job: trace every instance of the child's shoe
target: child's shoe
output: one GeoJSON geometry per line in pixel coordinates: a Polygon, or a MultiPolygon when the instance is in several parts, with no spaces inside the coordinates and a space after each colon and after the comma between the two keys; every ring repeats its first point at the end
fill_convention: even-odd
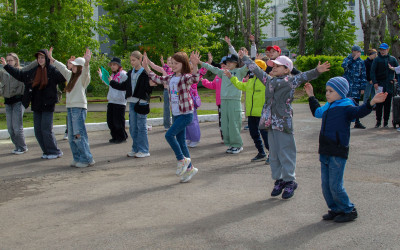
{"type": "Polygon", "coordinates": [[[24,154],[24,153],[28,152],[28,148],[24,149],[26,150],[20,148],[19,149],[13,150],[12,153],[18,155],[24,154]]]}
{"type": "Polygon", "coordinates": [[[194,175],[197,174],[198,170],[197,168],[193,167],[192,167],[186,171],[182,176],[180,181],[181,183],[185,183],[191,180],[194,175]]]}
{"type": "Polygon", "coordinates": [[[323,215],[322,218],[324,220],[334,220],[335,218],[336,217],[345,213],[341,212],[336,212],[329,210],[327,214],[323,215]]]}
{"type": "Polygon", "coordinates": [[[188,144],[188,147],[193,148],[197,147],[197,145],[198,145],[200,141],[196,142],[192,141],[188,144]]]}
{"type": "Polygon", "coordinates": [[[354,128],[362,129],[366,129],[366,127],[360,122],[356,122],[354,126],[354,128]]]}
{"type": "Polygon", "coordinates": [[[375,126],[375,128],[379,128],[381,126],[381,122],[377,122],[375,126]]]}
{"type": "Polygon", "coordinates": [[[176,174],[177,176],[181,176],[185,173],[189,166],[191,162],[191,159],[189,158],[185,158],[182,160],[178,161],[177,166],[176,174]]]}
{"type": "Polygon", "coordinates": [[[63,140],[68,140],[68,133],[65,133],[63,137],[63,140]]]}
{"type": "Polygon", "coordinates": [[[266,161],[265,162],[266,165],[270,165],[270,159],[268,154],[266,161]]]}
{"type": "Polygon", "coordinates": [[[63,152],[58,153],[60,154],[52,155],[47,155],[47,158],[45,159],[54,159],[61,158],[63,156],[63,152]]]}
{"type": "Polygon", "coordinates": [[[358,216],[358,214],[356,208],[352,208],[354,209],[349,213],[344,213],[335,217],[334,220],[334,221],[339,223],[348,222],[355,220],[358,216]]]}
{"type": "Polygon", "coordinates": [[[400,132],[400,126],[398,129],[397,127],[397,132],[400,132]]]}
{"type": "Polygon", "coordinates": [[[255,157],[251,159],[251,162],[255,162],[264,161],[266,159],[266,155],[264,154],[260,154],[260,153],[255,156],[255,157]]]}
{"type": "Polygon", "coordinates": [[[127,157],[135,157],[137,153],[138,152],[131,151],[127,153],[127,157]]]}
{"type": "MultiPolygon", "coordinates": [[[[233,147],[229,147],[226,151],[226,153],[231,154],[232,152],[233,147]]],[[[223,142],[222,141],[222,143],[223,143],[223,142]]]]}
{"type": "Polygon", "coordinates": [[[272,193],[271,191],[271,196],[275,197],[276,196],[280,195],[285,186],[285,182],[281,179],[277,180],[276,179],[274,186],[272,193]]]}
{"type": "Polygon", "coordinates": [[[233,147],[231,151],[231,154],[239,154],[242,150],[243,152],[243,147],[233,147]]]}
{"type": "Polygon", "coordinates": [[[297,189],[297,185],[298,186],[296,182],[294,181],[290,181],[285,183],[284,192],[283,191],[282,197],[283,199],[287,199],[291,198],[294,194],[295,189],[297,189]]]}

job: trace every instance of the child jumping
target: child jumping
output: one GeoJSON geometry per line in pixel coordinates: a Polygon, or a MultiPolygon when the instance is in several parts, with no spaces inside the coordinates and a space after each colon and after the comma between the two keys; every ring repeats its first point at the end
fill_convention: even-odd
{"type": "Polygon", "coordinates": [[[328,213],[322,216],[323,220],[333,220],[336,222],[347,222],[355,220],[358,216],[355,206],[350,201],[346,191],[343,186],[343,178],[346,162],[348,158],[350,135],[350,126],[352,121],[358,118],[362,118],[371,113],[373,104],[384,102],[388,94],[386,93],[380,93],[374,96],[372,100],[360,106],[355,106],[354,102],[346,97],[349,90],[349,84],[345,78],[341,77],[333,77],[326,84],[326,95],[327,103],[321,107],[318,101],[314,96],[312,84],[308,83],[304,87],[309,98],[309,104],[312,114],[317,118],[322,118],[322,123],[319,138],[319,150],[321,166],[322,193],[329,209],[328,213]]]}
{"type": "Polygon", "coordinates": [[[277,196],[281,194],[283,190],[282,199],[290,199],[294,194],[294,192],[298,185],[295,181],[296,153],[296,146],[293,131],[293,109],[291,105],[294,97],[295,89],[303,83],[317,78],[320,74],[329,70],[330,64],[327,62],[320,64],[314,69],[294,76],[289,75],[293,68],[293,63],[288,57],[284,56],[277,57],[275,60],[268,61],[268,64],[273,67],[270,76],[253,61],[240,50],[239,54],[243,61],[247,66],[255,75],[259,79],[266,85],[265,94],[265,102],[260,121],[259,129],[268,129],[269,154],[272,177],[275,181],[274,187],[271,196],[277,196]]]}
{"type": "Polygon", "coordinates": [[[172,56],[171,63],[172,61],[171,67],[174,73],[173,75],[162,76],[158,76],[149,69],[149,60],[146,53],[144,53],[143,66],[152,81],[158,84],[167,84],[169,91],[169,97],[172,111],[173,123],[166,133],[165,137],[175,154],[178,161],[177,166],[176,175],[181,177],[180,181],[184,183],[190,181],[199,170],[192,165],[188,148],[186,144],[186,127],[192,122],[193,118],[194,105],[190,93],[190,88],[191,84],[196,83],[200,80],[200,76],[197,66],[199,59],[199,53],[192,53],[190,58],[192,62],[193,68],[192,74],[190,74],[190,70],[189,59],[186,53],[182,52],[177,52],[172,56]]]}

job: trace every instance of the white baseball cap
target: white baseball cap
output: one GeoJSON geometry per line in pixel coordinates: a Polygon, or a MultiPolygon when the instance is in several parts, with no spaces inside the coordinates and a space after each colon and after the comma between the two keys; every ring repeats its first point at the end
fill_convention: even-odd
{"type": "Polygon", "coordinates": [[[85,62],[85,59],[83,57],[79,57],[77,58],[73,61],[71,61],[71,64],[78,66],[84,66],[85,62]]]}
{"type": "Polygon", "coordinates": [[[283,65],[287,67],[291,72],[293,69],[293,63],[290,58],[289,58],[285,56],[280,56],[273,60],[269,60],[267,63],[268,66],[273,67],[274,64],[279,65],[283,65]]]}

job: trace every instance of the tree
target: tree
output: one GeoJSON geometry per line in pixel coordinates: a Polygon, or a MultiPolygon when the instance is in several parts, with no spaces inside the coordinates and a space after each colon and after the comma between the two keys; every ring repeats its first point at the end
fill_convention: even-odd
{"type": "Polygon", "coordinates": [[[384,5],[387,17],[388,23],[388,27],[391,39],[391,43],[392,55],[396,57],[396,58],[400,56],[400,15],[399,17],[400,9],[400,1],[398,0],[384,0],[384,5]]]}
{"type": "MultiPolygon", "coordinates": [[[[305,51],[306,56],[311,54],[318,55],[322,54],[329,55],[342,55],[348,53],[355,40],[355,34],[354,36],[355,27],[351,24],[349,19],[355,15],[347,9],[348,5],[348,1],[344,0],[307,0],[307,26],[305,37],[306,44],[305,51]]],[[[282,11],[287,15],[281,20],[281,24],[287,27],[291,37],[287,40],[289,47],[299,52],[300,30],[301,30],[300,23],[304,21],[304,16],[299,20],[299,13],[306,13],[304,9],[303,1],[290,0],[288,7],[282,11]]]]}
{"type": "Polygon", "coordinates": [[[97,23],[92,19],[93,13],[93,9],[91,3],[96,4],[96,1],[78,0],[67,1],[59,0],[47,1],[49,0],[38,0],[34,1],[28,0],[18,0],[18,11],[16,14],[12,11],[3,12],[0,18],[0,28],[2,31],[0,35],[3,45],[0,50],[3,53],[12,51],[18,53],[21,58],[25,60],[32,60],[34,53],[41,48],[48,48],[52,46],[55,48],[55,57],[60,60],[65,61],[72,55],[78,56],[83,54],[87,46],[93,50],[98,48],[99,44],[96,40],[92,38],[95,30],[102,32],[97,23]],[[11,46],[15,43],[16,47],[11,46]]]}
{"type": "Polygon", "coordinates": [[[359,0],[359,11],[361,26],[363,31],[364,41],[364,51],[367,51],[370,47],[374,48],[378,47],[381,41],[383,41],[384,35],[382,37],[382,30],[385,34],[386,25],[385,18],[383,11],[383,6],[382,1],[378,2],[378,0],[370,0],[368,6],[367,0],[359,0]],[[364,10],[364,13],[361,11],[364,10]]]}

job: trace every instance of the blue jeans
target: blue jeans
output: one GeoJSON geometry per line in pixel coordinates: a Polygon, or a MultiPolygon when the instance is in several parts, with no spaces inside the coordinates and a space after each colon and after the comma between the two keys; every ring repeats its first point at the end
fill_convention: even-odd
{"type": "Polygon", "coordinates": [[[132,152],[139,153],[137,152],[148,153],[149,151],[149,147],[147,129],[147,115],[143,115],[135,112],[133,107],[137,104],[135,103],[129,102],[129,125],[130,125],[129,129],[131,137],[133,141],[132,146],[132,152]]]}
{"type": "Polygon", "coordinates": [[[27,148],[25,141],[24,133],[23,128],[23,118],[24,108],[21,102],[17,102],[13,104],[5,104],[6,114],[7,126],[10,137],[17,151],[19,149],[25,151],[27,148]]]}
{"type": "Polygon", "coordinates": [[[181,115],[177,116],[173,116],[173,123],[169,130],[166,132],[165,137],[167,141],[170,145],[175,154],[178,161],[184,159],[184,157],[189,158],[190,158],[190,156],[188,148],[186,144],[186,127],[192,122],[193,118],[193,114],[191,113],[189,114],[181,115]]]}
{"type": "Polygon", "coordinates": [[[57,146],[56,139],[53,132],[53,112],[41,112],[33,111],[34,124],[34,128],[35,136],[42,150],[43,154],[50,155],[58,155],[62,153],[60,149],[57,146]]]}
{"type": "Polygon", "coordinates": [[[163,96],[164,100],[163,113],[163,125],[165,129],[169,129],[171,125],[170,114],[170,105],[168,89],[166,89],[164,88],[163,96]]]}
{"type": "Polygon", "coordinates": [[[82,163],[87,164],[91,163],[93,161],[93,157],[90,151],[87,132],[86,130],[85,123],[87,112],[87,110],[83,108],[67,108],[67,112],[68,118],[67,117],[68,127],[68,138],[74,161],[82,163]]]}
{"type": "Polygon", "coordinates": [[[350,202],[349,198],[343,186],[343,177],[346,163],[346,159],[339,157],[323,155],[320,155],[321,169],[322,192],[326,202],[329,209],[335,212],[340,212],[349,213],[354,209],[354,204],[350,202]]]}
{"type": "Polygon", "coordinates": [[[259,128],[260,117],[250,116],[248,116],[248,125],[250,134],[258,151],[260,155],[266,155],[264,148],[263,142],[264,140],[265,148],[269,150],[268,137],[268,131],[264,129],[260,130],[259,130],[258,126],[259,128]]]}
{"type": "Polygon", "coordinates": [[[364,93],[363,102],[364,103],[366,103],[368,100],[373,98],[375,94],[375,89],[373,84],[370,84],[369,81],[366,85],[364,93]]]}

